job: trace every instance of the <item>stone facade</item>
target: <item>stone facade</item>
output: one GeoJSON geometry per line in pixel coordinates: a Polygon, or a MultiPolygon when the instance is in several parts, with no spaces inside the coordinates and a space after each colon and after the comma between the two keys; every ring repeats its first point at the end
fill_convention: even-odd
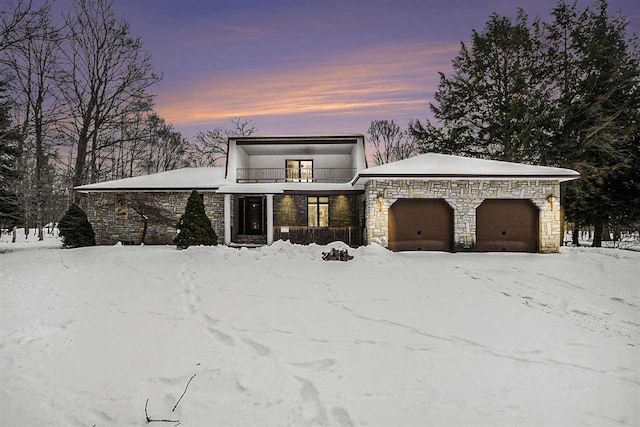
{"type": "Polygon", "coordinates": [[[308,227],[308,206],[307,195],[301,194],[286,194],[282,195],[274,195],[274,240],[281,239],[303,244],[312,243],[325,244],[333,241],[340,240],[353,246],[361,245],[362,241],[362,229],[360,220],[361,210],[361,195],[339,195],[333,194],[329,196],[329,227],[308,227]],[[282,232],[282,226],[290,228],[288,232],[282,232]]]}
{"type": "MultiPolygon", "coordinates": [[[[176,225],[186,206],[190,191],[182,192],[92,192],[85,195],[82,202],[83,207],[94,230],[97,244],[113,244],[120,242],[131,244],[140,244],[144,223],[140,214],[137,210],[149,217],[145,244],[172,244],[176,234],[176,225]],[[151,211],[143,212],[145,208],[151,211]]],[[[224,196],[210,192],[201,192],[206,212],[218,237],[218,243],[224,243],[224,196]]]]}
{"type": "Polygon", "coordinates": [[[530,199],[539,210],[539,253],[554,253],[559,251],[561,235],[560,206],[560,186],[558,181],[538,180],[399,180],[372,179],[365,185],[366,215],[365,243],[375,242],[387,247],[388,239],[388,208],[399,198],[443,198],[454,210],[454,239],[456,250],[473,250],[476,239],[476,209],[484,199],[530,199]]]}
{"type": "MultiPolygon", "coordinates": [[[[307,195],[293,194],[295,195],[286,194],[284,195],[274,195],[274,226],[308,226],[308,214],[307,195]]],[[[359,212],[358,195],[329,195],[329,227],[357,227],[359,223],[358,218],[359,212]]]]}

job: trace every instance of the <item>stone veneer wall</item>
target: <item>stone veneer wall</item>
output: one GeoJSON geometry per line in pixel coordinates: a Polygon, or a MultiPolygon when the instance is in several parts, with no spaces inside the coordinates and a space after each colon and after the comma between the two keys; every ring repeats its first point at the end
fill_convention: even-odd
{"type": "Polygon", "coordinates": [[[454,210],[454,239],[456,250],[470,250],[475,246],[476,234],[476,209],[484,199],[529,199],[539,208],[539,253],[554,253],[559,251],[561,235],[560,206],[560,186],[558,181],[540,180],[381,180],[371,179],[365,186],[366,208],[366,220],[365,243],[376,242],[386,247],[388,242],[388,209],[399,198],[444,198],[454,210]],[[378,193],[383,195],[382,206],[378,207],[378,193]],[[551,194],[557,199],[551,203],[546,199],[551,194]]]}
{"type": "MultiPolygon", "coordinates": [[[[82,202],[83,207],[94,230],[97,244],[114,244],[120,241],[139,245],[144,224],[140,216],[132,207],[135,203],[141,203],[158,208],[166,220],[149,220],[146,237],[145,244],[171,244],[176,234],[176,225],[180,217],[184,212],[191,191],[186,192],[92,192],[85,195],[82,202]],[[115,216],[117,208],[119,215],[115,216]]],[[[205,206],[205,210],[217,234],[219,243],[224,243],[224,195],[208,192],[201,192],[205,206]]]]}
{"type": "Polygon", "coordinates": [[[340,240],[355,247],[362,244],[362,230],[359,218],[362,214],[361,209],[362,194],[335,195],[335,194],[324,196],[329,198],[329,227],[308,227],[308,212],[307,195],[301,194],[274,195],[274,240],[283,239],[296,243],[305,244],[311,243],[326,244],[333,241],[340,240]],[[280,231],[283,226],[292,227],[285,232],[280,231]]]}
{"type": "MultiPolygon", "coordinates": [[[[287,194],[281,195],[274,195],[274,226],[308,226],[308,212],[307,195],[293,194],[287,194]]],[[[359,212],[359,204],[360,196],[356,195],[329,195],[329,227],[355,227],[359,226],[358,218],[359,212]]]]}

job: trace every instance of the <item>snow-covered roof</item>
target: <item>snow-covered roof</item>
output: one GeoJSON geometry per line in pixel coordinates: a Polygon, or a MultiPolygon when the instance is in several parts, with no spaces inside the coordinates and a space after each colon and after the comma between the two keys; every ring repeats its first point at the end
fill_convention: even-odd
{"type": "Polygon", "coordinates": [[[228,139],[238,140],[255,141],[285,140],[308,140],[312,142],[316,139],[332,139],[355,138],[364,138],[364,134],[354,133],[343,133],[339,134],[319,134],[311,135],[313,134],[297,135],[293,134],[289,135],[266,135],[262,136],[258,135],[244,136],[232,136],[228,139]]]}
{"type": "Polygon", "coordinates": [[[354,186],[350,183],[311,183],[289,182],[281,183],[251,183],[227,184],[219,188],[216,192],[227,194],[279,194],[287,192],[301,192],[310,193],[315,191],[320,192],[341,192],[345,193],[354,191],[363,190],[363,185],[354,186]]]}
{"type": "Polygon", "coordinates": [[[538,166],[510,162],[480,159],[433,153],[428,153],[395,162],[369,168],[359,171],[356,178],[353,182],[362,182],[372,178],[421,178],[476,179],[480,178],[511,179],[531,178],[536,179],[557,179],[562,182],[579,178],[580,174],[574,170],[554,167],[538,166]]]}
{"type": "Polygon", "coordinates": [[[227,182],[225,179],[225,168],[221,167],[190,167],[147,175],[86,185],[75,187],[75,189],[81,192],[127,191],[155,191],[178,190],[215,190],[227,182]]]}

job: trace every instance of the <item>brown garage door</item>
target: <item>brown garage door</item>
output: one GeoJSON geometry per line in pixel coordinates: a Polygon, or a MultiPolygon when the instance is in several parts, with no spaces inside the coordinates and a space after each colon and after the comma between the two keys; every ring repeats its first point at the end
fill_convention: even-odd
{"type": "Polygon", "coordinates": [[[396,251],[423,251],[428,250],[451,251],[453,247],[453,210],[444,199],[399,199],[390,207],[388,223],[389,233],[389,249],[396,251]]]}
{"type": "Polygon", "coordinates": [[[500,251],[517,252],[538,252],[538,220],[539,212],[537,207],[529,200],[487,199],[476,210],[476,241],[476,250],[484,252],[500,251]]]}

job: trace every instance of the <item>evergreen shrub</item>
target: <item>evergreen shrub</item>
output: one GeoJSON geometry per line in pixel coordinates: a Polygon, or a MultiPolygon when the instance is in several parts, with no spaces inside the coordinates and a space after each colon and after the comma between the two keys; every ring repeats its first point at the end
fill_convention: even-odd
{"type": "Polygon", "coordinates": [[[211,225],[211,221],[206,215],[203,201],[197,191],[193,190],[187,202],[185,212],[180,218],[177,224],[178,234],[174,240],[174,244],[176,244],[178,249],[185,249],[190,246],[205,245],[217,245],[218,236],[211,225]]]}
{"type": "Polygon", "coordinates": [[[62,238],[63,248],[72,248],[96,245],[95,238],[95,234],[84,211],[78,205],[74,203],[69,208],[58,224],[59,233],[62,238]]]}

